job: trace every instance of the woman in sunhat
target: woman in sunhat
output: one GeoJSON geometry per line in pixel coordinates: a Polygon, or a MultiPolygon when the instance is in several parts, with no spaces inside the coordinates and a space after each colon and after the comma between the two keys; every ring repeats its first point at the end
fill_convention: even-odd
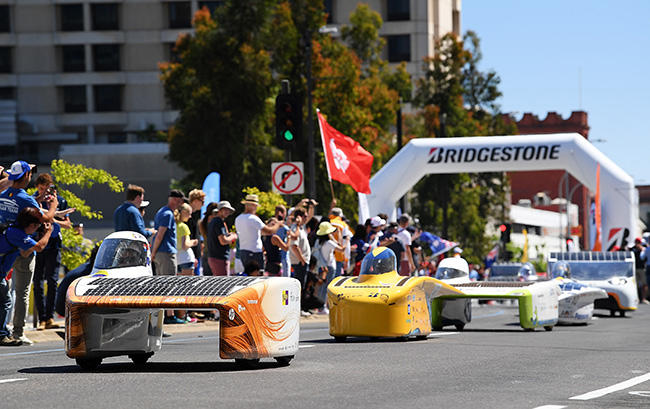
{"type": "Polygon", "coordinates": [[[317,233],[317,238],[316,243],[312,251],[313,256],[318,260],[318,264],[320,276],[320,287],[318,290],[318,295],[322,300],[326,300],[327,287],[334,276],[336,264],[334,253],[335,249],[342,252],[343,248],[340,243],[334,240],[332,235],[337,229],[329,222],[325,221],[320,223],[317,233]]]}

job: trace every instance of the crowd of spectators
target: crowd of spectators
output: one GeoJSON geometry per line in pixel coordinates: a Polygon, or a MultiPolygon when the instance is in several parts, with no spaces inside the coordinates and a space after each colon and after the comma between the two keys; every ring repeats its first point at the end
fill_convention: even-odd
{"type": "Polygon", "coordinates": [[[61,229],[68,229],[73,226],[67,216],[75,210],[68,207],[66,201],[58,195],[50,175],[46,173],[38,174],[35,181],[36,190],[32,196],[25,190],[37,171],[35,166],[23,161],[16,161],[6,172],[0,166],[0,229],[2,233],[0,237],[0,346],[31,345],[32,341],[24,334],[25,321],[28,309],[30,289],[34,283],[34,301],[39,330],[59,327],[54,321],[55,299],[60,266],[61,250],[61,229]],[[13,327],[11,333],[8,327],[13,313],[13,327]],[[47,283],[47,293],[44,293],[44,283],[47,283]]]}
{"type": "MultiPolygon", "coordinates": [[[[145,198],[145,188],[131,184],[126,187],[126,200],[114,209],[114,231],[133,231],[141,234],[151,242],[152,267],[155,275],[203,275],[207,276],[254,275],[293,277],[301,281],[303,314],[328,313],[326,305],[326,289],[331,280],[340,275],[358,275],[362,258],[378,246],[391,248],[399,261],[397,271],[401,276],[420,275],[436,276],[436,259],[426,256],[419,238],[421,232],[408,214],[402,214],[396,222],[389,222],[386,214],[378,214],[360,223],[352,223],[333,200],[326,215],[316,216],[317,201],[309,198],[302,199],[289,208],[278,204],[269,220],[262,220],[257,213],[260,204],[258,195],[249,194],[241,199],[239,211],[227,200],[205,204],[206,194],[199,189],[193,189],[186,195],[181,190],[170,190],[167,201],[154,214],[152,228],[146,227],[144,216],[150,204],[145,198]]],[[[50,175],[42,173],[35,180],[36,193],[29,195],[25,190],[36,171],[33,166],[18,160],[0,181],[0,228],[4,233],[0,237],[0,345],[31,344],[23,332],[30,285],[33,281],[39,329],[56,328],[53,318],[61,252],[61,229],[73,228],[83,236],[83,224],[72,225],[68,216],[73,211],[56,192],[50,175]],[[8,329],[13,309],[13,333],[8,329]],[[47,282],[47,295],[43,290],[43,282],[47,282]]],[[[165,324],[179,324],[212,317],[198,312],[166,311],[165,324]]],[[[93,262],[87,262],[68,274],[75,277],[90,272],[93,262]]],[[[470,266],[470,278],[482,280],[484,272],[482,266],[470,266]]],[[[634,250],[645,269],[650,269],[644,248],[634,250]]],[[[639,290],[647,292],[646,285],[639,290]]]]}

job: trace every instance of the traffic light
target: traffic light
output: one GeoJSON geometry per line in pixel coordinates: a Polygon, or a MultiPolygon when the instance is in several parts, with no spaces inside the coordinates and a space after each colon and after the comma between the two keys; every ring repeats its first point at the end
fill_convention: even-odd
{"type": "Polygon", "coordinates": [[[281,94],[276,97],[275,113],[276,115],[276,145],[285,149],[294,147],[302,137],[302,101],[297,95],[289,94],[281,94]]]}
{"type": "Polygon", "coordinates": [[[500,241],[505,245],[506,243],[510,242],[511,224],[508,224],[504,223],[499,226],[499,229],[501,233],[500,241]]]}

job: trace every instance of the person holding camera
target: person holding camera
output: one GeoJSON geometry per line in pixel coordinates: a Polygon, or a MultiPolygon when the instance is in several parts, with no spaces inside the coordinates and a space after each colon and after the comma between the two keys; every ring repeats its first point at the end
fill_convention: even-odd
{"type": "MultiPolygon", "coordinates": [[[[19,213],[25,208],[36,208],[40,223],[51,223],[54,219],[59,204],[55,194],[44,200],[50,204],[47,210],[42,209],[36,200],[25,191],[36,168],[24,161],[15,161],[8,171],[8,179],[13,182],[10,187],[0,193],[0,224],[8,225],[15,222],[19,213]]],[[[26,252],[15,259],[13,267],[12,281],[16,296],[13,323],[13,337],[21,340],[23,344],[29,345],[33,343],[23,333],[29,297],[30,287],[35,267],[35,257],[34,252],[26,252]]]]}
{"type": "Polygon", "coordinates": [[[51,197],[56,197],[58,204],[56,208],[59,215],[55,216],[52,225],[52,233],[45,249],[36,255],[34,275],[34,300],[39,323],[38,330],[58,328],[53,319],[57,285],[61,263],[61,249],[62,245],[61,228],[67,229],[71,228],[72,224],[68,217],[68,208],[67,201],[58,195],[51,176],[47,173],[40,173],[35,180],[36,191],[34,197],[43,209],[49,209],[50,205],[49,201],[51,197]],[[47,295],[44,294],[44,282],[47,282],[47,295]]]}
{"type": "MultiPolygon", "coordinates": [[[[42,251],[46,247],[52,232],[52,225],[49,223],[41,224],[41,212],[36,207],[24,207],[18,214],[15,222],[0,234],[0,346],[18,346],[24,344],[32,344],[28,339],[26,343],[23,334],[17,335],[14,326],[14,336],[10,335],[6,325],[7,317],[10,313],[11,307],[11,299],[8,281],[8,276],[19,256],[23,258],[33,257],[33,253],[42,251]],[[31,236],[42,227],[43,233],[41,237],[37,243],[31,236]]],[[[12,274],[16,274],[15,268],[12,274]]]]}

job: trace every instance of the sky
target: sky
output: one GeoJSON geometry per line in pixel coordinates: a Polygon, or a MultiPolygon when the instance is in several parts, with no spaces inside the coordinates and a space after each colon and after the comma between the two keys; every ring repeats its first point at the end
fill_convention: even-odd
{"type": "Polygon", "coordinates": [[[531,112],[543,120],[549,111],[555,111],[567,120],[572,111],[582,110],[588,113],[589,140],[632,177],[637,185],[650,185],[650,0],[548,0],[540,1],[518,0],[462,0],[461,31],[473,30],[480,38],[483,58],[479,68],[483,71],[494,70],[501,78],[500,89],[504,96],[499,101],[502,112],[512,112],[517,120],[526,112],[531,112]]]}

